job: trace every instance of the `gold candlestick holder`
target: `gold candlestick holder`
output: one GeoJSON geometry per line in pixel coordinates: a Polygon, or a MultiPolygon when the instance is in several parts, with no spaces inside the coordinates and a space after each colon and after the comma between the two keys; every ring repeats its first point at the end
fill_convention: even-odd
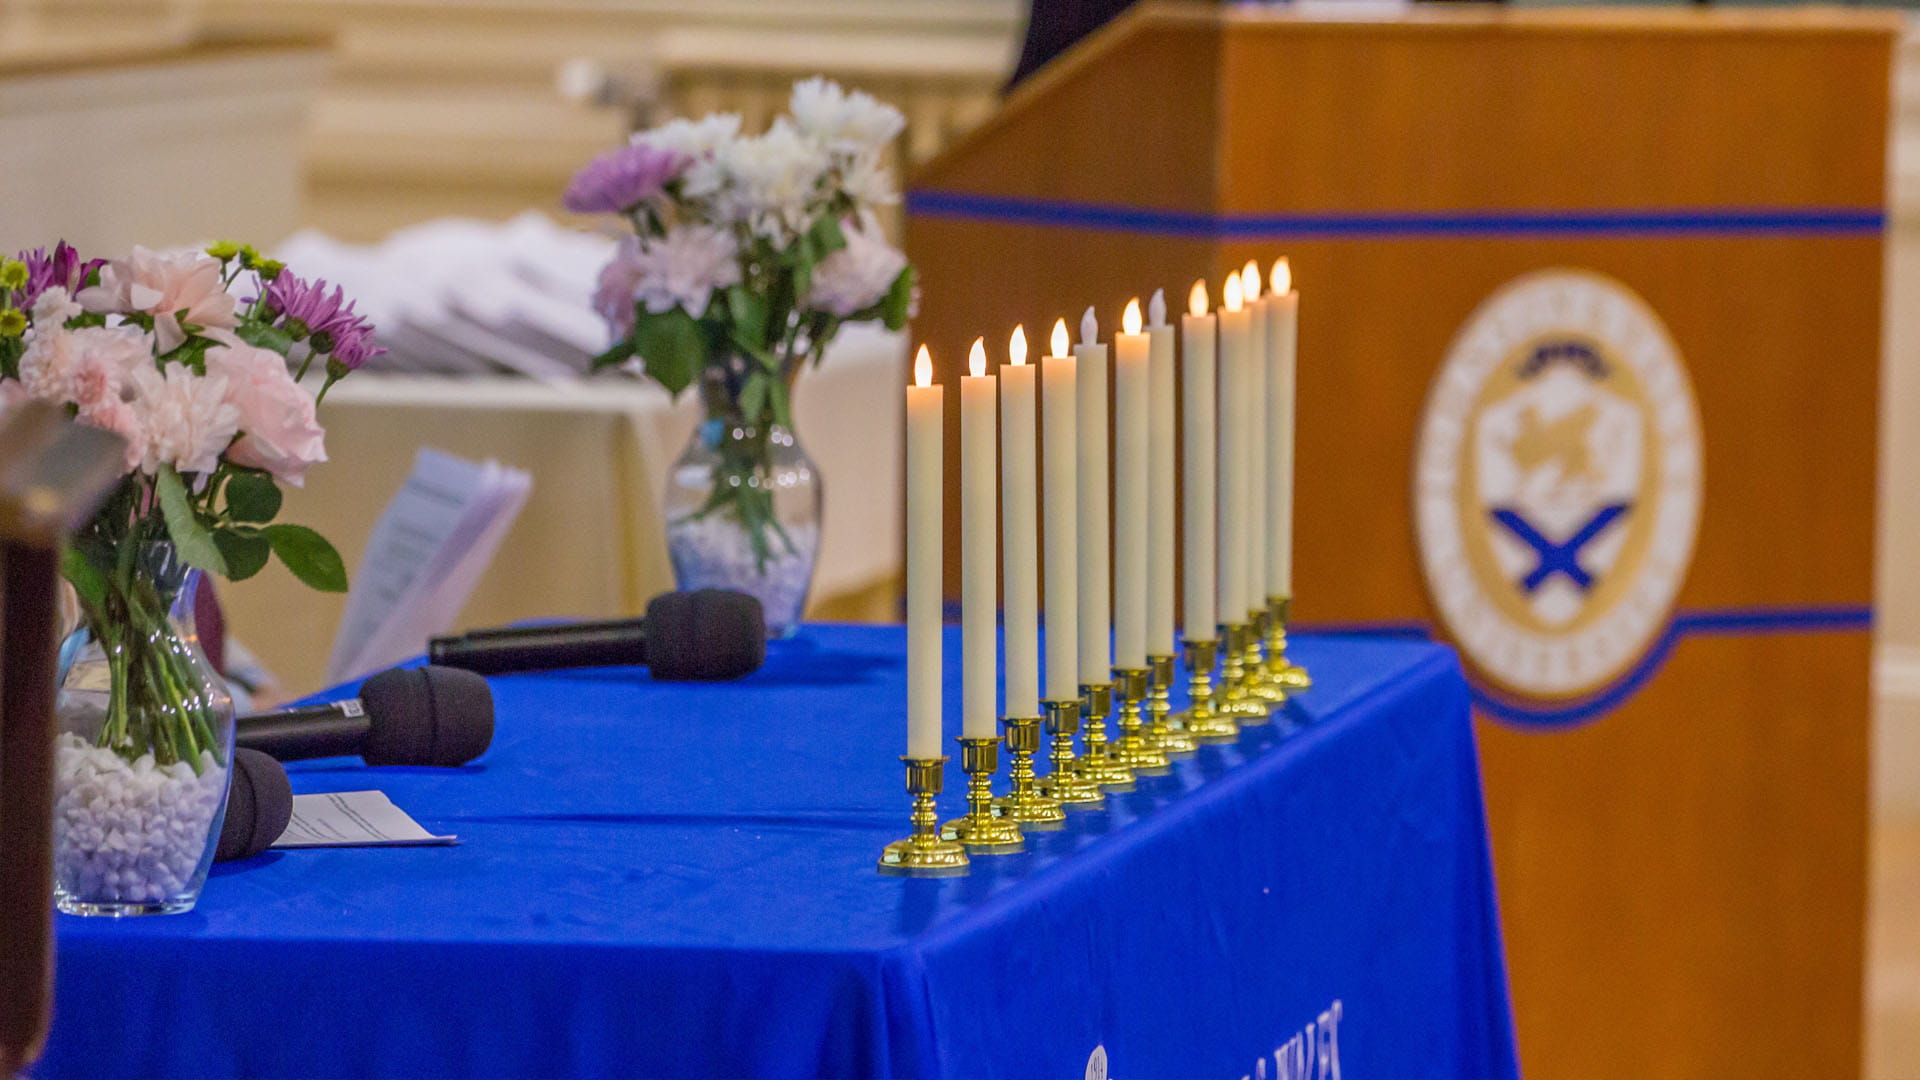
{"type": "Polygon", "coordinates": [[[1245,623],[1229,623],[1222,626],[1223,654],[1222,687],[1216,708],[1219,713],[1239,724],[1251,724],[1265,721],[1270,715],[1269,706],[1248,695],[1247,674],[1244,664],[1246,637],[1249,629],[1245,623]]]}
{"type": "Polygon", "coordinates": [[[1306,669],[1289,661],[1286,654],[1287,632],[1290,615],[1290,597],[1268,597],[1269,612],[1267,632],[1267,668],[1269,679],[1287,693],[1303,691],[1311,687],[1312,681],[1306,669]]]}
{"type": "Polygon", "coordinates": [[[1269,713],[1287,699],[1285,689],[1271,678],[1263,646],[1269,634],[1270,612],[1265,606],[1249,612],[1242,666],[1246,674],[1246,687],[1249,698],[1269,707],[1269,713]]]}
{"type": "Polygon", "coordinates": [[[1010,759],[1010,794],[995,801],[995,812],[1018,825],[1024,831],[1056,830],[1064,827],[1066,814],[1060,803],[1042,791],[1033,769],[1033,757],[1042,746],[1041,717],[1007,717],[1002,720],[1010,759]]]}
{"type": "Polygon", "coordinates": [[[942,789],[946,756],[931,758],[905,757],[907,790],[913,796],[912,835],[887,845],[876,867],[884,875],[914,877],[945,877],[960,876],[968,873],[969,859],[965,846],[955,841],[941,839],[933,799],[942,789]]]}
{"type": "Polygon", "coordinates": [[[1198,742],[1184,727],[1175,725],[1171,712],[1170,692],[1175,672],[1175,657],[1168,655],[1149,655],[1146,739],[1169,758],[1181,758],[1191,756],[1197,752],[1198,742]]]}
{"type": "Polygon", "coordinates": [[[1238,736],[1238,725],[1217,710],[1212,677],[1220,643],[1213,639],[1186,639],[1184,643],[1185,661],[1189,674],[1190,708],[1176,717],[1190,736],[1201,743],[1234,742],[1238,736]]]}
{"type": "Polygon", "coordinates": [[[963,769],[968,777],[969,813],[946,824],[940,831],[941,839],[957,841],[974,853],[1011,853],[1023,850],[1025,845],[1019,826],[1013,821],[995,814],[991,784],[992,776],[997,769],[999,737],[960,737],[963,769]]]}
{"type": "Polygon", "coordinates": [[[1148,693],[1149,668],[1116,668],[1114,685],[1120,704],[1117,725],[1120,735],[1114,746],[1115,757],[1135,774],[1156,775],[1170,772],[1170,762],[1163,750],[1146,738],[1141,708],[1148,693]]]}
{"type": "Polygon", "coordinates": [[[1106,721],[1112,710],[1112,683],[1081,684],[1083,711],[1084,751],[1077,764],[1080,774],[1108,791],[1130,792],[1135,786],[1134,774],[1115,753],[1113,745],[1107,734],[1106,721]]]}
{"type": "Polygon", "coordinates": [[[1102,804],[1105,796],[1097,784],[1083,776],[1078,767],[1073,745],[1073,736],[1079,730],[1082,701],[1077,699],[1043,701],[1047,713],[1046,726],[1051,742],[1049,756],[1053,771],[1040,781],[1042,791],[1065,810],[1085,809],[1102,804]]]}

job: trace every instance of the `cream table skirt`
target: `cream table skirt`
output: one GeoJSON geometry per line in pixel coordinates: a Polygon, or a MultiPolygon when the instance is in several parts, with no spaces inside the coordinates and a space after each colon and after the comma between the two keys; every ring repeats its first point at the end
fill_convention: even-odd
{"type": "MultiPolygon", "coordinates": [[[[310,525],[337,543],[350,571],[357,567],[373,524],[424,445],[477,461],[489,457],[532,473],[532,494],[456,625],[456,629],[538,617],[637,614],[652,595],[673,588],[659,504],[666,473],[701,417],[694,394],[673,403],[658,386],[618,376],[554,384],[514,377],[454,378],[362,375],[335,386],[321,409],[330,461],[312,471],[305,489],[289,489],[281,519],[310,525]]],[[[822,471],[825,503],[821,557],[810,608],[856,596],[885,596],[901,573],[902,395],[905,355],[903,338],[861,327],[844,331],[819,369],[801,375],[795,398],[796,435],[822,471]]],[[[311,592],[275,564],[251,581],[221,586],[230,631],[254,651],[290,693],[314,690],[322,677],[345,598],[311,592]]]]}

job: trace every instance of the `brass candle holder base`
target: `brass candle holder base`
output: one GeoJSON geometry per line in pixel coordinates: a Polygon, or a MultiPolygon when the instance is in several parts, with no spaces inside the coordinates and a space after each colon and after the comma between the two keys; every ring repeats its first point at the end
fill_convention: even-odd
{"type": "Polygon", "coordinates": [[[907,767],[907,790],[913,796],[912,835],[887,845],[877,865],[878,872],[885,875],[915,877],[945,877],[960,876],[968,873],[969,859],[966,848],[959,842],[943,839],[938,834],[934,798],[942,789],[944,765],[948,759],[942,756],[933,758],[902,758],[907,767]]]}
{"type": "Polygon", "coordinates": [[[1158,775],[1168,773],[1171,767],[1168,757],[1157,745],[1147,740],[1142,715],[1142,707],[1148,691],[1149,668],[1116,668],[1114,686],[1120,702],[1117,724],[1120,735],[1112,747],[1116,759],[1135,774],[1158,775]]]}
{"type": "Polygon", "coordinates": [[[1244,664],[1248,627],[1243,623],[1229,623],[1222,626],[1223,655],[1222,688],[1215,709],[1222,715],[1240,724],[1251,724],[1264,722],[1270,719],[1271,707],[1248,694],[1247,674],[1244,664]]]}
{"type": "Polygon", "coordinates": [[[1086,809],[1102,805],[1105,796],[1098,785],[1081,774],[1073,746],[1073,737],[1079,728],[1082,703],[1077,699],[1053,700],[1042,703],[1047,711],[1046,727],[1051,741],[1049,757],[1052,767],[1051,773],[1040,780],[1040,790],[1064,810],[1086,809]]]}
{"type": "Polygon", "coordinates": [[[1184,641],[1185,662],[1189,673],[1190,708],[1174,716],[1190,737],[1202,743],[1220,743],[1237,741],[1238,724],[1217,711],[1212,679],[1212,672],[1220,643],[1213,639],[1189,640],[1184,641]]]}
{"type": "Polygon", "coordinates": [[[1306,669],[1289,661],[1286,654],[1287,630],[1290,614],[1290,597],[1269,597],[1269,619],[1267,645],[1267,667],[1269,678],[1286,692],[1292,693],[1310,689],[1312,681],[1306,669]]]}
{"type": "Polygon", "coordinates": [[[997,768],[999,738],[989,737],[960,737],[963,768],[968,777],[969,813],[946,824],[940,831],[940,838],[959,842],[972,853],[1009,853],[1021,851],[1025,846],[1019,826],[1015,822],[995,815],[991,779],[997,768]]]}
{"type": "Polygon", "coordinates": [[[1270,712],[1285,702],[1287,694],[1285,688],[1272,677],[1264,649],[1270,633],[1271,614],[1267,608],[1263,607],[1249,612],[1246,637],[1247,644],[1243,654],[1242,665],[1246,675],[1246,688],[1249,698],[1267,705],[1270,712]]]}
{"type": "Polygon", "coordinates": [[[1175,656],[1167,655],[1149,655],[1148,679],[1147,720],[1144,737],[1167,757],[1174,759],[1191,756],[1197,752],[1198,742],[1184,727],[1175,725],[1171,714],[1170,691],[1174,677],[1175,656]]]}
{"type": "Polygon", "coordinates": [[[1033,757],[1042,746],[1041,717],[1006,717],[1002,722],[1010,757],[1010,790],[1008,795],[994,801],[994,810],[1001,818],[1014,822],[1022,831],[1046,831],[1064,828],[1066,814],[1060,803],[1043,792],[1033,770],[1033,757]]]}
{"type": "Polygon", "coordinates": [[[1106,791],[1125,792],[1135,790],[1135,779],[1133,773],[1115,752],[1106,730],[1106,718],[1111,714],[1113,686],[1109,683],[1081,684],[1083,712],[1084,751],[1076,764],[1080,774],[1106,791]]]}

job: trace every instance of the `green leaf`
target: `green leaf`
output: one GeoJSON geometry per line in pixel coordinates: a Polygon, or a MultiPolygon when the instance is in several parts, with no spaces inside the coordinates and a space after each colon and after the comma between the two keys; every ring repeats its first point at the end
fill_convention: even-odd
{"type": "Polygon", "coordinates": [[[770,388],[768,396],[772,410],[774,423],[789,430],[793,427],[790,411],[789,394],[785,382],[775,379],[768,379],[767,383],[770,388]]]}
{"type": "Polygon", "coordinates": [[[766,298],[742,285],[734,285],[727,290],[727,302],[732,318],[735,340],[744,346],[748,345],[757,349],[764,349],[768,312],[766,298]]]}
{"type": "Polygon", "coordinates": [[[911,265],[902,270],[881,302],[881,315],[888,330],[898,331],[905,326],[909,318],[916,273],[911,265]]]}
{"type": "Polygon", "coordinates": [[[106,577],[78,547],[69,544],[62,553],[62,576],[73,586],[85,609],[91,612],[99,611],[105,608],[108,587],[106,577]]]}
{"type": "Polygon", "coordinates": [[[225,487],[225,499],[229,514],[234,521],[262,523],[271,521],[281,508],[283,496],[271,476],[262,472],[245,471],[234,474],[225,487]]]}
{"type": "Polygon", "coordinates": [[[257,574],[267,563],[272,549],[266,537],[257,532],[240,532],[230,529],[218,529],[212,533],[215,544],[219,547],[229,566],[228,579],[235,582],[242,581],[257,574]]]}
{"type": "Polygon", "coordinates": [[[756,372],[749,376],[740,394],[739,403],[742,415],[750,422],[757,421],[766,405],[770,380],[763,372],[756,372]]]}
{"type": "Polygon", "coordinates": [[[847,241],[836,215],[828,214],[817,220],[810,231],[816,250],[823,256],[847,247],[847,241]]]}
{"type": "Polygon", "coordinates": [[[205,525],[198,519],[182,478],[172,466],[162,466],[156,477],[158,499],[169,535],[182,559],[192,566],[225,577],[229,571],[226,561],[205,525]]]}
{"type": "Polygon", "coordinates": [[[631,339],[623,339],[591,359],[591,369],[596,370],[624,363],[635,355],[635,349],[631,339]]]}
{"type": "Polygon", "coordinates": [[[236,336],[252,345],[273,350],[284,357],[289,354],[294,344],[294,339],[282,329],[253,321],[242,324],[234,330],[236,336]]]}
{"type": "Polygon", "coordinates": [[[339,554],[327,540],[312,529],[300,525],[278,524],[261,529],[273,552],[300,581],[316,589],[331,592],[346,592],[348,587],[347,574],[339,554]]]}
{"type": "Polygon", "coordinates": [[[707,353],[706,339],[696,321],[682,309],[677,307],[662,314],[640,313],[632,339],[637,353],[642,359],[647,373],[675,396],[689,385],[705,365],[707,353]]]}

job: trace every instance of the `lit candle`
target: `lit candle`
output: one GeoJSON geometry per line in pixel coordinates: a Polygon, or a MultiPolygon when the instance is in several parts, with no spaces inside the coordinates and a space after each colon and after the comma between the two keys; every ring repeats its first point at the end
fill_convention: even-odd
{"type": "Polygon", "coordinates": [[[942,511],[943,485],[943,387],[932,384],[932,363],[925,345],[920,346],[914,365],[915,385],[907,388],[906,429],[908,688],[908,758],[925,759],[941,757],[942,511]]]}
{"type": "Polygon", "coordinates": [[[1146,668],[1148,571],[1148,513],[1149,424],[1148,385],[1151,340],[1142,330],[1142,315],[1136,298],[1128,303],[1122,319],[1122,331],[1114,341],[1115,457],[1113,606],[1114,610],[1114,666],[1128,670],[1146,668]]]}
{"type": "Polygon", "coordinates": [[[1040,717],[1037,607],[1038,603],[1038,546],[1036,476],[1035,367],[1026,364],[1028,348],[1024,330],[1017,326],[1009,343],[1010,364],[1000,369],[1003,554],[1003,596],[1005,648],[1005,712],[1010,718],[1040,717]]]}
{"type": "Polygon", "coordinates": [[[1272,295],[1269,302],[1269,358],[1270,370],[1267,399],[1268,424],[1267,585],[1270,596],[1291,598],[1295,462],[1296,361],[1298,294],[1292,287],[1289,261],[1283,257],[1274,262],[1271,274],[1272,295]]]}
{"type": "Polygon", "coordinates": [[[1266,406],[1268,386],[1268,298],[1261,296],[1263,280],[1256,262],[1250,260],[1241,271],[1243,299],[1250,312],[1246,364],[1246,395],[1248,414],[1246,461],[1248,469],[1247,512],[1248,550],[1244,596],[1240,607],[1248,613],[1264,610],[1267,585],[1267,492],[1268,460],[1267,435],[1270,425],[1266,406]]]}
{"type": "Polygon", "coordinates": [[[962,734],[968,738],[994,738],[997,733],[997,670],[995,634],[998,608],[996,522],[996,379],[987,373],[983,340],[975,339],[969,354],[969,375],[961,379],[961,448],[962,666],[962,734]]]}
{"type": "Polygon", "coordinates": [[[1175,332],[1167,323],[1164,293],[1157,289],[1149,303],[1148,445],[1147,549],[1148,553],[1147,650],[1150,655],[1171,656],[1176,654],[1174,613],[1175,595],[1175,403],[1176,399],[1175,332]]]}
{"type": "Polygon", "coordinates": [[[1081,322],[1081,343],[1073,348],[1078,367],[1077,401],[1078,487],[1078,591],[1079,678],[1082,685],[1111,683],[1111,583],[1110,558],[1108,397],[1107,348],[1097,342],[1098,328],[1093,309],[1087,309],[1081,322]]]}
{"type": "Polygon", "coordinates": [[[1245,453],[1247,447],[1246,354],[1249,314],[1244,308],[1240,274],[1230,275],[1223,288],[1224,303],[1219,313],[1219,448],[1220,463],[1219,526],[1219,573],[1216,585],[1217,618],[1224,624],[1240,624],[1245,618],[1248,471],[1245,453]]]}
{"type": "Polygon", "coordinates": [[[1184,424],[1182,433],[1184,477],[1182,519],[1185,538],[1183,568],[1183,634],[1187,641],[1210,641],[1216,636],[1215,590],[1216,520],[1216,409],[1215,405],[1216,319],[1210,313],[1204,282],[1196,281],[1190,293],[1189,314],[1183,316],[1181,331],[1184,424]]]}
{"type": "Polygon", "coordinates": [[[1078,700],[1077,572],[1076,358],[1071,355],[1064,320],[1058,320],[1050,338],[1051,351],[1041,364],[1044,525],[1043,547],[1045,595],[1046,698],[1051,701],[1078,700]]]}

